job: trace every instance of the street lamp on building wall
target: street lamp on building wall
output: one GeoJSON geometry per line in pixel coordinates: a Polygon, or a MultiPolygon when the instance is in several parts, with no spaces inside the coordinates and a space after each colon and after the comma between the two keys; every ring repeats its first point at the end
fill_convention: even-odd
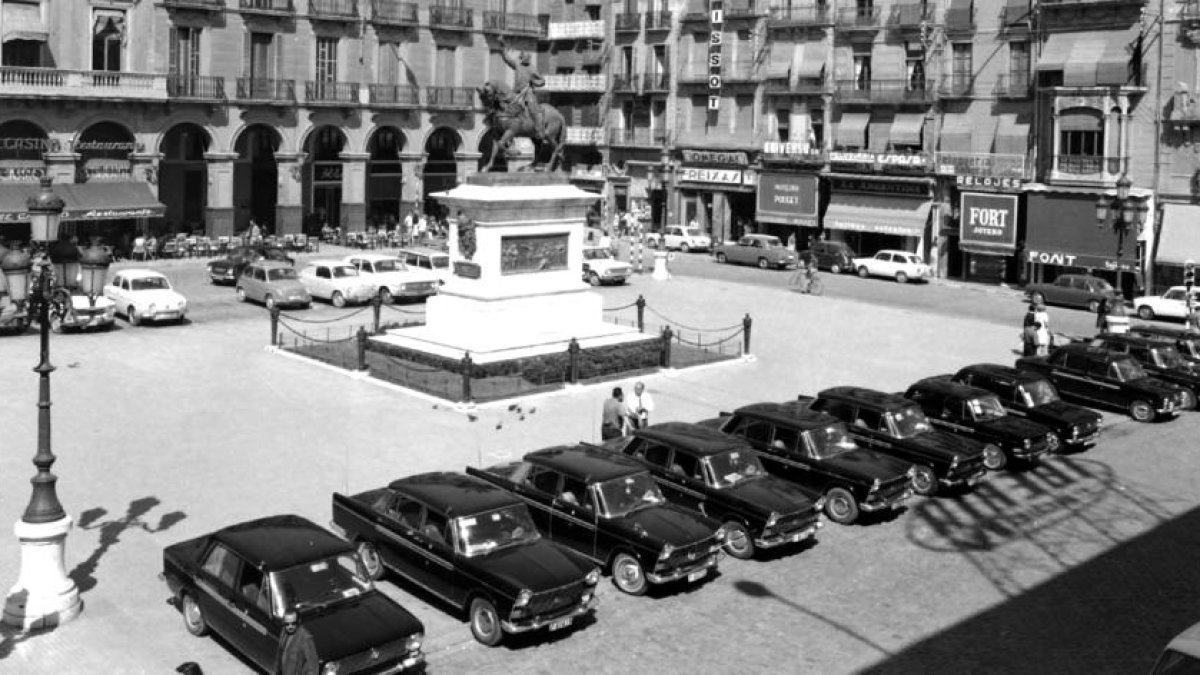
{"type": "Polygon", "coordinates": [[[1125,237],[1130,234],[1141,235],[1149,210],[1146,200],[1130,196],[1132,182],[1125,173],[1116,181],[1116,196],[1102,195],[1097,199],[1096,206],[1097,227],[1102,230],[1109,227],[1118,237],[1116,256],[1119,262],[1124,252],[1125,237]]]}
{"type": "Polygon", "coordinates": [[[18,580],[6,598],[3,614],[3,623],[26,630],[47,627],[67,622],[80,613],[81,607],[77,586],[65,573],[64,560],[65,538],[73,522],[59,502],[56,490],[57,477],[50,470],[56,459],[51,450],[50,374],[54,369],[48,356],[51,314],[61,316],[71,309],[71,296],[67,287],[78,285],[92,304],[101,292],[109,264],[108,254],[98,247],[93,247],[80,256],[77,246],[57,239],[65,203],[53,190],[50,178],[42,178],[40,193],[29,198],[26,205],[30,220],[33,255],[20,250],[9,251],[0,262],[11,300],[20,306],[28,304],[31,317],[36,314],[40,333],[40,362],[34,369],[39,377],[38,420],[38,446],[33,462],[38,471],[32,480],[32,494],[23,516],[14,529],[21,543],[21,566],[18,580]]]}

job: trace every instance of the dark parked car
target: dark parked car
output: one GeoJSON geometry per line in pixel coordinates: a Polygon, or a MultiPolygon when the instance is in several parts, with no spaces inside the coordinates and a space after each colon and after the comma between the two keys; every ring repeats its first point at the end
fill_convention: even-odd
{"type": "Polygon", "coordinates": [[[300,516],[282,515],[245,522],[165,548],[163,576],[188,631],[200,637],[213,630],[248,661],[267,672],[275,673],[277,652],[285,616],[296,615],[300,626],[311,634],[323,673],[390,673],[416,668],[425,661],[421,648],[425,627],[410,612],[375,588],[353,546],[300,516]]]}
{"type": "Polygon", "coordinates": [[[387,486],[351,496],[332,494],[333,522],[356,547],[371,578],[380,579],[386,568],[432,593],[468,617],[474,638],[489,647],[498,644],[506,633],[520,633],[546,628],[552,631],[563,629],[594,608],[599,571],[586,557],[542,537],[523,501],[487,481],[458,473],[425,473],[395,481],[387,486]]]}
{"type": "Polygon", "coordinates": [[[809,401],[813,410],[826,413],[846,423],[852,436],[861,444],[913,464],[912,486],[919,494],[934,495],[940,487],[967,486],[973,485],[986,477],[985,454],[1002,452],[995,446],[935,430],[918,405],[902,396],[859,387],[842,386],[823,390],[815,399],[801,395],[800,401],[809,401]]]}
{"type": "Polygon", "coordinates": [[[215,284],[233,284],[241,275],[245,267],[250,263],[262,260],[271,260],[294,264],[293,258],[289,257],[284,249],[276,247],[264,246],[240,246],[232,249],[222,258],[212,260],[207,263],[207,272],[211,282],[215,284]]]}
{"type": "Polygon", "coordinates": [[[467,468],[468,472],[514,493],[528,504],[542,534],[581,553],[611,573],[615,585],[624,592],[637,596],[645,593],[649,584],[661,584],[685,578],[693,583],[716,571],[723,533],[717,521],[668,502],[645,467],[636,460],[604,450],[582,445],[547,448],[527,454],[523,461],[481,469],[467,468]]]}
{"type": "Polygon", "coordinates": [[[1156,339],[1124,334],[1101,334],[1086,342],[1092,346],[1099,347],[1111,352],[1129,355],[1139,362],[1148,374],[1158,379],[1181,386],[1186,390],[1187,397],[1179,406],[1183,409],[1195,409],[1200,388],[1200,367],[1184,358],[1174,346],[1156,339]]]}
{"type": "Polygon", "coordinates": [[[1143,324],[1132,326],[1130,330],[1130,334],[1159,340],[1174,345],[1181,355],[1190,361],[1200,363],[1200,334],[1183,328],[1143,324]]]}
{"type": "Polygon", "coordinates": [[[823,269],[828,269],[831,273],[836,274],[855,271],[853,260],[859,255],[846,242],[828,241],[816,241],[810,249],[801,252],[797,259],[801,261],[807,260],[810,253],[815,256],[818,268],[823,269]]]}
{"type": "Polygon", "coordinates": [[[948,376],[937,376],[919,380],[908,388],[905,397],[918,403],[927,417],[935,426],[950,432],[995,445],[1003,450],[1003,454],[990,453],[985,456],[985,467],[996,472],[1013,462],[1031,463],[1058,446],[1058,435],[1047,426],[1018,416],[1009,415],[997,395],[985,389],[955,382],[948,376]]]}
{"type": "Polygon", "coordinates": [[[750,559],[757,549],[768,549],[814,537],[820,527],[819,516],[820,508],[800,486],[768,474],[754,451],[742,440],[702,426],[679,422],[668,422],[639,429],[621,441],[621,452],[644,462],[656,479],[662,492],[671,502],[702,513],[723,523],[726,551],[739,559],[750,559]]]}
{"type": "Polygon", "coordinates": [[[1086,308],[1092,313],[1096,313],[1105,299],[1110,303],[1124,303],[1125,301],[1121,293],[1105,280],[1094,276],[1083,274],[1061,274],[1051,283],[1035,283],[1027,285],[1025,292],[1030,302],[1036,302],[1086,308]]]}
{"type": "Polygon", "coordinates": [[[1113,407],[1126,410],[1136,421],[1149,422],[1158,417],[1167,417],[1175,415],[1190,395],[1184,388],[1149,376],[1138,362],[1129,356],[1114,353],[1082,343],[1071,343],[1057,348],[1048,356],[1023,357],[1016,361],[1016,368],[1032,371],[1048,378],[1064,398],[1096,406],[1113,407]]]}
{"type": "Polygon", "coordinates": [[[912,464],[860,446],[851,437],[844,423],[834,417],[808,409],[800,402],[760,403],[744,406],[715,420],[705,422],[746,441],[758,452],[764,466],[773,474],[815,490],[824,495],[824,511],[833,522],[849,524],[857,520],[861,512],[872,512],[900,508],[911,496],[912,464]]]}
{"type": "Polygon", "coordinates": [[[1053,429],[1060,444],[1077,448],[1082,448],[1095,443],[1100,433],[1103,416],[1091,409],[1062,400],[1053,384],[1043,376],[1033,372],[996,364],[974,364],[961,369],[951,378],[955,381],[985,389],[996,394],[1001,402],[1010,413],[1026,417],[1053,429]]]}

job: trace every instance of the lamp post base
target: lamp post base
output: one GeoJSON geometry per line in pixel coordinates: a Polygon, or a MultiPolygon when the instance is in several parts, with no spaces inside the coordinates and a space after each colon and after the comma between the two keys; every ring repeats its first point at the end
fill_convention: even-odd
{"type": "Polygon", "coordinates": [[[68,516],[50,523],[29,523],[19,520],[14,526],[14,531],[21,544],[21,560],[20,577],[6,598],[3,613],[3,623],[26,631],[52,627],[69,622],[81,613],[82,607],[77,586],[65,573],[64,554],[66,536],[72,525],[72,519],[68,516]]]}

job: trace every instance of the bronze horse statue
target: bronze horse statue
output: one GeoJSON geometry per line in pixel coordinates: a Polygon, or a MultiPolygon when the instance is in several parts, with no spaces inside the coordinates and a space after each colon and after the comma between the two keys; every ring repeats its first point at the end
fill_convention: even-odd
{"type": "Polygon", "coordinates": [[[529,169],[555,171],[562,163],[566,129],[565,120],[557,109],[547,103],[539,103],[542,117],[542,127],[540,131],[535,128],[535,122],[520,103],[513,101],[507,86],[491,79],[476,89],[486,112],[486,123],[493,130],[500,132],[500,136],[492,145],[490,154],[482,172],[492,171],[499,153],[506,151],[516,137],[525,137],[531,139],[535,145],[534,161],[529,169]],[[544,165],[538,160],[548,156],[544,165]]]}

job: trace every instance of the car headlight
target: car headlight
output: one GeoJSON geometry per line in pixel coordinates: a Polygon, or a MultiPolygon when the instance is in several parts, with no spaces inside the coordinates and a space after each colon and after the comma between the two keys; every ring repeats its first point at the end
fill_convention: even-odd
{"type": "Polygon", "coordinates": [[[533,592],[528,589],[521,589],[514,604],[514,608],[518,608],[526,606],[531,600],[533,596],[533,592]]]}
{"type": "Polygon", "coordinates": [[[881,486],[881,482],[880,478],[876,477],[873,482],[871,489],[872,492],[878,490],[881,486]]]}
{"type": "Polygon", "coordinates": [[[415,633],[409,636],[406,641],[406,650],[410,652],[417,651],[421,649],[423,642],[423,633],[415,633]]]}
{"type": "Polygon", "coordinates": [[[585,577],[585,583],[589,585],[595,585],[599,582],[600,576],[600,571],[594,567],[585,577]]]}
{"type": "Polygon", "coordinates": [[[179,305],[179,309],[183,310],[187,308],[187,300],[185,299],[181,299],[179,305]]]}
{"type": "MultiPolygon", "coordinates": [[[[951,462],[950,466],[951,470],[957,467],[960,461],[960,457],[958,455],[954,455],[951,462]]],[[[911,470],[910,473],[911,475],[911,470]]]]}
{"type": "Polygon", "coordinates": [[[780,515],[776,512],[772,512],[766,521],[765,528],[769,529],[776,526],[780,515]]]}
{"type": "Polygon", "coordinates": [[[340,663],[335,661],[326,663],[322,671],[323,675],[333,675],[339,672],[340,668],[340,663]]]}
{"type": "Polygon", "coordinates": [[[1032,446],[1032,439],[1030,438],[1025,438],[1023,441],[1023,445],[1025,449],[1030,449],[1032,446]]]}
{"type": "Polygon", "coordinates": [[[670,544],[666,544],[660,553],[659,557],[659,561],[668,559],[672,554],[675,548],[670,544]]]}

